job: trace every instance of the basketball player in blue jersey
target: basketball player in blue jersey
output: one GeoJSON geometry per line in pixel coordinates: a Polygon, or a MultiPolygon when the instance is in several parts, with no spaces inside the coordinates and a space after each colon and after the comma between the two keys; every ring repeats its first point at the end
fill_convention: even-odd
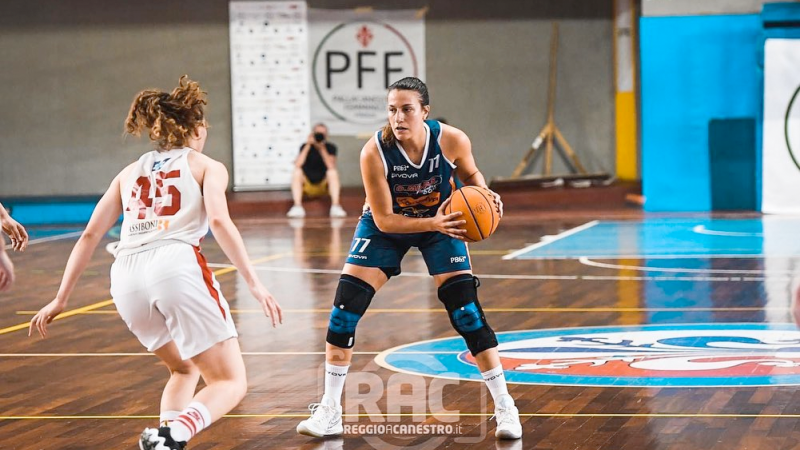
{"type": "MultiPolygon", "coordinates": [[[[400,274],[401,259],[412,246],[419,249],[438,288],[438,296],[446,308],[452,325],[463,338],[476,361],[495,403],[496,437],[504,439],[519,439],[522,433],[517,408],[508,392],[493,330],[488,325],[477,297],[478,279],[472,275],[469,255],[463,236],[461,213],[444,214],[452,192],[451,180],[455,174],[465,184],[487,188],[485,180],[475,164],[469,138],[459,129],[427,119],[430,110],[428,89],[420,79],[408,77],[391,84],[388,94],[388,124],[365,144],[361,153],[361,170],[367,198],[367,207],[359,222],[336,292],[328,328],[326,350],[325,391],[322,401],[311,405],[312,415],[297,426],[298,433],[318,437],[340,435],[343,431],[340,401],[353,350],[356,327],[375,294],[391,277],[400,274]]],[[[502,203],[494,192],[498,212],[502,215],[502,203]]]]}

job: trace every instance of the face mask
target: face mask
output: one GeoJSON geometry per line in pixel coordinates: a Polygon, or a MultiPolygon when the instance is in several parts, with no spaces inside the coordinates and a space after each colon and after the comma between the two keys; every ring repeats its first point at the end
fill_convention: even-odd
{"type": "Polygon", "coordinates": [[[314,133],[314,138],[316,142],[323,142],[325,138],[324,134],[317,132],[319,133],[314,133]]]}

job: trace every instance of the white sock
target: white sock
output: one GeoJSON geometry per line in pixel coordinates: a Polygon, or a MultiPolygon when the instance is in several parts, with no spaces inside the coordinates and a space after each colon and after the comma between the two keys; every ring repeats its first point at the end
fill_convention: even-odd
{"type": "Polygon", "coordinates": [[[495,402],[502,395],[508,395],[508,391],[504,374],[503,368],[502,366],[498,366],[488,371],[481,374],[495,402]]]}
{"type": "Polygon", "coordinates": [[[190,440],[191,438],[211,424],[211,415],[206,406],[198,402],[193,402],[186,408],[180,414],[170,425],[171,435],[174,440],[178,442],[185,442],[190,440]]]}
{"type": "Polygon", "coordinates": [[[162,411],[159,418],[160,426],[167,426],[178,417],[182,413],[179,411],[170,410],[166,411],[162,411]]]}
{"type": "Polygon", "coordinates": [[[324,395],[333,400],[337,406],[340,404],[344,385],[349,366],[339,366],[330,364],[326,362],[325,367],[325,384],[324,395]]]}

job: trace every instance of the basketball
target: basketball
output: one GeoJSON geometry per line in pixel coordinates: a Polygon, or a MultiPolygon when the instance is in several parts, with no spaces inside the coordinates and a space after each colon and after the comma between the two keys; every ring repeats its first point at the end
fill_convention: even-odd
{"type": "Polygon", "coordinates": [[[492,194],[487,189],[474,186],[465,186],[453,192],[452,199],[446,210],[447,214],[457,211],[461,211],[463,216],[459,217],[467,222],[462,228],[467,230],[465,237],[469,242],[477,242],[486,239],[497,229],[500,219],[492,194]]]}

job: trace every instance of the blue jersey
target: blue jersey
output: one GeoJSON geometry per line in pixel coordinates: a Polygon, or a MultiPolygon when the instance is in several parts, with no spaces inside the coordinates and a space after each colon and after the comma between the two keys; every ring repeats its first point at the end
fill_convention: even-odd
{"type": "Polygon", "coordinates": [[[424,123],[426,134],[426,142],[422,158],[418,166],[412,163],[399,141],[388,147],[381,141],[382,131],[376,133],[375,138],[384,167],[385,175],[391,191],[394,213],[410,217],[431,217],[435,215],[439,207],[452,193],[451,181],[456,166],[444,156],[440,146],[441,134],[441,124],[437,121],[427,119],[424,123]]]}

